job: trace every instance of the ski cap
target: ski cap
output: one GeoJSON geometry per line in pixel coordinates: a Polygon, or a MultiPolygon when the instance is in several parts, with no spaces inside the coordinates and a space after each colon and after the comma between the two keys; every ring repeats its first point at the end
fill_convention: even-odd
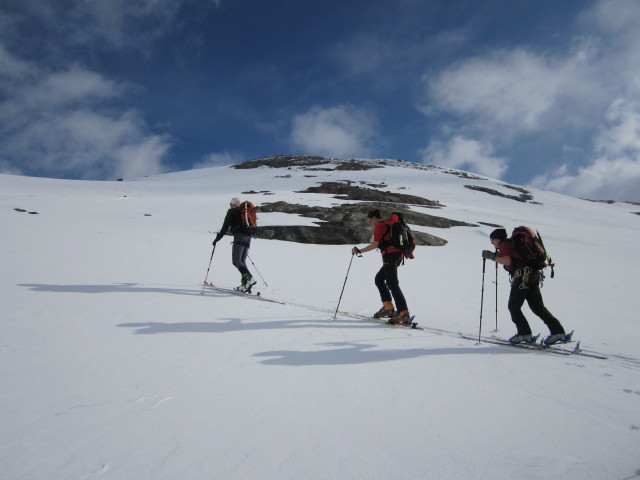
{"type": "Polygon", "coordinates": [[[240,201],[237,197],[233,197],[230,202],[230,206],[235,207],[239,206],[241,202],[240,201]]]}
{"type": "Polygon", "coordinates": [[[505,228],[499,228],[499,229],[495,229],[492,233],[491,231],[490,238],[491,240],[496,239],[505,240],[508,236],[505,228]]]}

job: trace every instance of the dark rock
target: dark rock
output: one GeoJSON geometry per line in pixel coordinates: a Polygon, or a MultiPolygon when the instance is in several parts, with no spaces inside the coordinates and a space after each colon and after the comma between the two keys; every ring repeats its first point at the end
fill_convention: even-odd
{"type": "Polygon", "coordinates": [[[340,159],[333,159],[317,156],[294,156],[283,155],[277,156],[260,158],[233,165],[232,167],[238,169],[247,169],[263,167],[276,168],[286,168],[290,169],[296,167],[306,170],[314,171],[367,170],[375,168],[380,168],[385,164],[376,161],[351,159],[346,160],[340,159]]]}
{"type": "MultiPolygon", "coordinates": [[[[319,219],[318,226],[275,226],[259,227],[259,238],[276,239],[303,243],[326,244],[359,244],[371,242],[372,233],[366,215],[371,209],[380,209],[383,216],[388,215],[392,212],[401,212],[408,224],[422,226],[440,228],[449,228],[455,226],[476,226],[474,225],[409,210],[406,205],[386,202],[382,203],[371,202],[367,203],[349,204],[331,207],[309,206],[297,204],[290,204],[282,201],[260,205],[259,212],[277,212],[300,215],[304,217],[319,219]]],[[[417,244],[422,245],[438,246],[445,245],[448,241],[426,233],[414,231],[417,244]]]]}
{"type": "Polygon", "coordinates": [[[383,192],[378,190],[351,185],[351,182],[322,182],[319,186],[311,187],[299,193],[313,193],[334,194],[335,198],[362,201],[374,201],[388,203],[398,203],[419,205],[437,208],[444,207],[440,202],[426,199],[418,196],[389,192],[390,191],[383,192]]]}
{"type": "Polygon", "coordinates": [[[494,189],[473,185],[465,185],[465,188],[476,191],[479,191],[493,195],[525,203],[528,201],[533,200],[533,195],[529,192],[524,189],[517,187],[505,185],[505,187],[513,189],[522,192],[520,196],[509,195],[505,194],[494,189]]]}

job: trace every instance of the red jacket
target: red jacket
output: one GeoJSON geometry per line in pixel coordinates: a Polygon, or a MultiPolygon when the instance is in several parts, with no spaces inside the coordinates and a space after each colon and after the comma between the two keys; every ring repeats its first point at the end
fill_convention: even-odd
{"type": "Polygon", "coordinates": [[[500,256],[507,256],[511,258],[511,264],[507,266],[506,264],[503,268],[510,273],[512,273],[520,267],[521,265],[522,256],[520,254],[515,248],[512,243],[510,239],[506,239],[501,242],[498,246],[498,251],[500,256]]]}
{"type": "MultiPolygon", "coordinates": [[[[398,221],[397,215],[392,214],[387,221],[383,221],[378,223],[375,228],[373,237],[374,241],[381,243],[384,241],[389,241],[391,237],[390,223],[386,223],[389,222],[398,221]]],[[[401,250],[392,246],[388,246],[380,252],[383,254],[393,253],[397,252],[402,253],[401,250]]]]}

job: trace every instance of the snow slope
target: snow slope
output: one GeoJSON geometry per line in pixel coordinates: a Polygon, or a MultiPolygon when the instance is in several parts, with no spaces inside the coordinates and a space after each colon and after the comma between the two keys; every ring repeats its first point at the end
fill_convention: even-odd
{"type": "MultiPolygon", "coordinates": [[[[0,221],[3,227],[0,254],[0,462],[3,479],[389,479],[629,479],[640,477],[640,358],[637,323],[640,222],[633,205],[595,203],[533,189],[536,204],[518,202],[463,188],[475,184],[514,194],[498,181],[462,178],[439,169],[406,168],[400,165],[365,171],[315,172],[264,168],[243,170],[221,167],[175,173],[126,182],[80,182],[0,175],[0,221]],[[350,246],[318,246],[256,239],[252,245],[250,269],[264,278],[257,285],[264,296],[284,300],[285,306],[202,288],[212,251],[212,232],[218,231],[232,195],[260,203],[278,201],[328,206],[344,202],[330,196],[297,192],[322,180],[385,181],[388,189],[438,200],[446,207],[429,213],[480,225],[445,229],[415,228],[449,240],[445,247],[421,247],[399,273],[411,311],[426,331],[401,329],[333,315],[351,259],[350,246]],[[586,348],[607,354],[607,360],[523,350],[460,339],[455,333],[478,334],[482,277],[481,249],[489,249],[488,233],[494,228],[479,222],[515,227],[521,223],[539,228],[557,264],[556,278],[546,280],[543,292],[547,306],[586,348]],[[273,193],[240,195],[247,190],[273,193]]],[[[379,254],[371,252],[353,259],[340,308],[353,313],[370,313],[380,308],[373,277],[380,266],[379,254]]],[[[506,307],[508,284],[506,272],[498,271],[497,313],[494,263],[487,262],[484,285],[483,333],[509,337],[514,331],[506,307]]],[[[239,283],[226,238],[217,246],[207,279],[231,288],[239,283]]],[[[260,214],[261,225],[310,225],[310,219],[284,214],[260,214]]],[[[548,333],[541,321],[528,314],[534,332],[548,333]]]]}

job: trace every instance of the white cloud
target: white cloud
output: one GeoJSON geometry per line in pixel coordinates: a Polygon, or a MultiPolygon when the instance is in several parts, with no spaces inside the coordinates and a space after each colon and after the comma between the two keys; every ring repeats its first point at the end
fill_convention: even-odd
{"type": "Polygon", "coordinates": [[[640,4],[635,0],[601,0],[593,3],[579,15],[567,31],[572,37],[564,52],[557,49],[544,51],[534,46],[521,46],[510,49],[496,49],[481,55],[459,60],[442,71],[425,79],[426,103],[420,108],[433,119],[443,113],[449,122],[440,132],[446,140],[454,129],[457,134],[496,146],[505,155],[504,164],[510,163],[509,152],[516,144],[521,151],[524,144],[529,146],[527,154],[533,159],[540,150],[540,165],[547,161],[547,172],[535,177],[532,184],[573,195],[596,198],[637,199],[640,185],[637,179],[638,155],[638,105],[632,102],[624,103],[619,98],[636,99],[640,97],[640,4]],[[570,163],[557,167],[558,159],[571,157],[572,162],[578,162],[581,151],[581,165],[570,163]],[[548,154],[556,146],[557,158],[548,154]]]}
{"type": "Polygon", "coordinates": [[[3,145],[0,168],[6,172],[20,171],[26,174],[48,175],[54,177],[67,176],[92,179],[139,176],[160,173],[167,170],[163,163],[171,144],[170,137],[150,133],[141,115],[134,110],[123,110],[103,103],[120,97],[127,91],[125,87],[98,74],[76,67],[51,73],[41,73],[33,79],[12,84],[11,94],[0,106],[0,141],[3,145]]]}
{"type": "Polygon", "coordinates": [[[366,110],[348,106],[343,105],[329,108],[313,107],[305,113],[295,116],[292,123],[291,143],[294,148],[301,149],[303,153],[336,157],[352,157],[356,156],[365,157],[372,155],[376,131],[371,115],[366,110]]]}
{"type": "Polygon", "coordinates": [[[0,173],[5,174],[19,175],[23,175],[23,172],[18,168],[7,161],[1,158],[1,152],[0,154],[0,173]]]}
{"type": "Polygon", "coordinates": [[[96,104],[107,99],[120,97],[126,91],[126,86],[108,79],[101,75],[73,65],[68,70],[55,72],[45,75],[30,87],[23,88],[20,98],[24,105],[29,108],[35,110],[70,107],[76,105],[87,105],[96,104]]]}
{"type": "Polygon", "coordinates": [[[575,174],[571,174],[566,165],[555,171],[534,178],[532,182],[534,186],[585,198],[597,199],[630,200],[640,201],[640,102],[628,102],[618,99],[612,103],[606,117],[606,125],[602,129],[595,142],[594,157],[590,163],[578,169],[575,174]]]}
{"type": "Polygon", "coordinates": [[[592,8],[585,11],[579,18],[579,24],[599,37],[606,50],[598,59],[597,69],[602,73],[607,84],[613,84],[616,91],[608,97],[608,101],[619,95],[629,95],[632,91],[637,95],[640,88],[640,3],[636,0],[602,0],[595,3],[592,8]]]}
{"type": "MultiPolygon", "coordinates": [[[[57,40],[61,45],[82,46],[105,46],[118,49],[147,49],[155,42],[180,26],[178,14],[182,5],[186,4],[199,5],[196,0],[140,0],[133,2],[126,0],[58,2],[44,2],[37,0],[22,0],[15,10],[18,14],[13,17],[15,23],[27,18],[31,22],[36,21],[56,32],[57,40]]],[[[216,6],[219,2],[208,2],[216,6]]],[[[204,2],[199,4],[206,6],[204,2]]]]}
{"type": "Polygon", "coordinates": [[[29,77],[37,73],[38,68],[16,57],[6,50],[6,48],[0,43],[0,81],[0,85],[4,84],[6,89],[8,85],[7,81],[14,81],[29,77]]]}
{"type": "Polygon", "coordinates": [[[494,51],[487,55],[465,60],[443,71],[433,78],[426,78],[429,100],[428,108],[436,108],[466,118],[475,129],[488,135],[505,134],[521,134],[548,127],[547,115],[562,113],[556,110],[563,98],[571,97],[586,89],[591,92],[593,87],[587,77],[580,78],[580,83],[576,85],[586,62],[593,54],[593,44],[583,42],[572,51],[572,55],[564,58],[553,58],[533,53],[522,48],[494,51]]]}
{"type": "Polygon", "coordinates": [[[230,165],[240,163],[246,159],[243,156],[237,153],[233,153],[225,151],[223,152],[219,152],[211,153],[207,155],[200,161],[195,163],[192,168],[196,169],[199,168],[205,168],[217,166],[230,165]]]}
{"type": "Polygon", "coordinates": [[[127,106],[125,95],[135,93],[135,86],[114,80],[80,65],[67,63],[78,51],[98,55],[104,50],[115,52],[124,49],[149,54],[159,41],[184,26],[179,17],[182,9],[187,5],[192,11],[219,7],[222,0],[141,0],[133,2],[126,0],[99,1],[43,2],[36,0],[22,0],[9,10],[0,9],[0,117],[0,171],[15,173],[97,179],[148,175],[166,171],[165,162],[173,141],[168,135],[151,132],[140,112],[127,106]],[[37,63],[30,62],[8,51],[8,45],[13,45],[16,51],[28,52],[37,44],[40,57],[37,63]],[[25,30],[34,35],[25,41],[25,30]],[[45,40],[54,37],[55,42],[45,40]]]}
{"type": "Polygon", "coordinates": [[[165,172],[166,168],[161,161],[171,146],[166,136],[153,135],[138,138],[133,142],[125,143],[117,148],[113,155],[115,160],[114,169],[115,177],[135,178],[165,172]]]}
{"type": "Polygon", "coordinates": [[[604,31],[615,33],[623,32],[638,36],[637,28],[640,23],[640,4],[635,0],[600,0],[587,10],[580,16],[580,20],[590,25],[596,25],[604,31]]]}
{"type": "Polygon", "coordinates": [[[499,178],[504,174],[507,169],[507,164],[504,158],[498,157],[493,155],[493,148],[488,144],[460,136],[456,136],[447,143],[438,141],[432,142],[429,147],[421,151],[423,162],[449,168],[467,169],[480,174],[495,178],[499,178]]]}

